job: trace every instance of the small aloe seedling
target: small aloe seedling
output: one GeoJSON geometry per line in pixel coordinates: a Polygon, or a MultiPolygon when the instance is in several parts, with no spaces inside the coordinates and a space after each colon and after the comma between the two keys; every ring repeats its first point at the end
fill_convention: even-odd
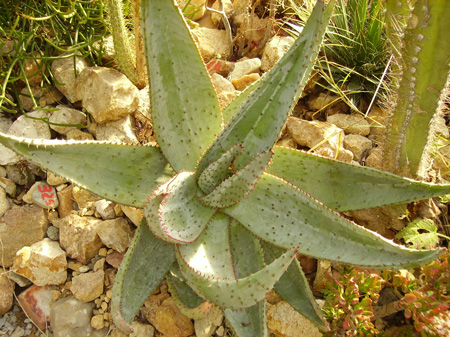
{"type": "Polygon", "coordinates": [[[284,124],[309,76],[333,7],[333,0],[326,6],[319,0],[302,33],[291,49],[263,79],[242,93],[222,112],[215,92],[187,27],[175,4],[166,0],[142,1],[144,35],[151,92],[152,116],[158,146],[135,146],[97,142],[26,140],[1,134],[0,141],[31,161],[103,197],[122,204],[144,208],[145,219],[138,229],[115,278],[112,309],[116,325],[125,329],[148,296],[166,275],[174,297],[188,309],[195,309],[205,300],[224,308],[225,316],[238,336],[267,336],[264,295],[272,288],[296,309],[322,329],[326,328],[305,277],[295,256],[297,252],[343,263],[382,269],[410,268],[431,261],[441,254],[441,250],[416,250],[404,248],[343,218],[336,212],[382,206],[450,193],[450,187],[418,182],[372,169],[338,162],[292,149],[274,146],[284,124]]]}

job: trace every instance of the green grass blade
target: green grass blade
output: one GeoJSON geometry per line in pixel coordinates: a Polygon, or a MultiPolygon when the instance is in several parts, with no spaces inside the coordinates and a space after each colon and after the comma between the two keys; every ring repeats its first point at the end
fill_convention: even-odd
{"type": "Polygon", "coordinates": [[[363,167],[341,162],[288,148],[275,147],[272,165],[268,167],[267,172],[277,176],[296,186],[335,211],[345,211],[371,208],[429,198],[450,193],[450,185],[438,185],[420,182],[368,167],[363,167]]]}
{"type": "Polygon", "coordinates": [[[156,137],[163,152],[172,166],[177,172],[181,170],[194,170],[199,159],[221,129],[222,121],[218,99],[204,65],[190,34],[186,24],[173,1],[163,0],[144,0],[142,4],[142,24],[144,31],[144,40],[146,48],[146,58],[150,83],[152,115],[156,137]]]}
{"type": "Polygon", "coordinates": [[[126,326],[125,322],[130,323],[140,308],[151,293],[160,283],[175,261],[174,246],[158,239],[153,235],[144,220],[136,231],[134,237],[120,266],[114,282],[113,291],[113,299],[111,309],[115,323],[119,326],[126,326]]]}
{"type": "Polygon", "coordinates": [[[392,242],[375,233],[353,223],[324,206],[300,190],[278,178],[265,173],[260,179],[252,193],[235,206],[222,210],[227,214],[237,220],[258,237],[275,245],[286,249],[299,246],[300,253],[318,258],[365,267],[385,269],[411,268],[435,259],[441,254],[443,250],[420,251],[407,249],[392,242]]]}
{"type": "Polygon", "coordinates": [[[0,142],[15,151],[29,161],[67,179],[77,185],[100,196],[118,203],[141,208],[153,189],[170,178],[173,172],[168,166],[166,161],[159,148],[148,146],[136,146],[99,142],[88,141],[84,142],[53,140],[28,140],[6,135],[0,133],[0,142]]]}

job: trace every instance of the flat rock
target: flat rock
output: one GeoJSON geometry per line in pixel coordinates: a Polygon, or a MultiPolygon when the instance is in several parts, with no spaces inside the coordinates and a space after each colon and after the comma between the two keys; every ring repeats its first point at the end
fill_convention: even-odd
{"type": "Polygon", "coordinates": [[[99,270],[94,272],[89,272],[77,275],[72,278],[72,283],[70,289],[74,296],[79,300],[83,302],[88,302],[92,301],[98,297],[103,293],[104,285],[104,278],[105,274],[103,270],[99,270]]]}
{"type": "Polygon", "coordinates": [[[226,59],[230,56],[231,46],[231,41],[228,39],[226,31],[224,30],[213,29],[204,27],[197,27],[191,31],[193,36],[196,41],[201,55],[205,63],[209,62],[211,59],[215,58],[222,59],[220,58],[226,59]]]}
{"type": "Polygon", "coordinates": [[[10,310],[13,304],[15,283],[8,278],[7,276],[7,272],[5,271],[1,271],[0,274],[0,316],[3,315],[10,310]]]}
{"type": "Polygon", "coordinates": [[[373,145],[371,140],[366,137],[360,135],[354,134],[349,134],[344,137],[344,147],[352,152],[354,157],[354,161],[360,162],[363,158],[367,156],[373,145]]]}
{"type": "Polygon", "coordinates": [[[159,297],[152,295],[145,303],[144,314],[149,322],[162,334],[167,337],[184,337],[191,336],[194,332],[194,326],[192,322],[189,318],[182,314],[175,304],[175,301],[170,297],[160,303],[159,297]]]}
{"type": "Polygon", "coordinates": [[[90,262],[93,257],[97,254],[99,249],[103,246],[102,242],[98,236],[96,227],[102,220],[92,217],[82,217],[70,212],[69,215],[61,219],[55,219],[51,222],[60,229],[60,244],[70,258],[75,259],[80,262],[86,264],[90,262]]]}
{"type": "Polygon", "coordinates": [[[50,309],[54,301],[51,295],[51,291],[52,291],[50,286],[42,286],[32,285],[32,286],[23,291],[18,297],[18,300],[22,308],[27,315],[42,331],[46,331],[50,318],[50,309]]]}
{"type": "Polygon", "coordinates": [[[370,132],[370,124],[366,121],[364,117],[359,115],[350,115],[338,113],[327,117],[327,122],[331,123],[335,125],[343,130],[345,134],[354,134],[363,136],[367,136],[370,132]]]}
{"type": "MultiPolygon", "coordinates": [[[[75,83],[77,78],[80,74],[85,68],[89,67],[89,63],[87,59],[76,55],[71,57],[58,59],[52,62],[51,68],[55,81],[55,86],[69,101],[73,103],[81,99],[77,94],[75,83]]],[[[63,54],[60,56],[64,56],[68,54],[63,54]]]]}
{"type": "Polygon", "coordinates": [[[134,116],[130,115],[125,116],[125,117],[115,121],[104,123],[98,123],[96,131],[96,140],[105,140],[114,142],[119,143],[134,144],[138,144],[138,140],[136,136],[135,131],[136,126],[134,116]]]}
{"type": "Polygon", "coordinates": [[[306,318],[292,308],[287,302],[282,301],[274,305],[268,305],[267,314],[267,323],[269,330],[277,336],[282,337],[321,337],[322,334],[315,325],[306,318]]]}
{"type": "Polygon", "coordinates": [[[46,111],[36,110],[26,114],[28,116],[34,118],[28,118],[24,116],[20,116],[16,121],[14,121],[9,130],[8,133],[15,136],[20,137],[36,139],[51,139],[51,134],[50,129],[48,124],[40,120],[32,119],[35,118],[45,118],[50,116],[46,111]]]}
{"type": "Polygon", "coordinates": [[[16,273],[27,278],[36,285],[40,286],[61,284],[65,282],[67,278],[67,264],[66,255],[59,245],[59,243],[48,238],[44,238],[43,240],[35,243],[28,247],[24,247],[17,252],[11,269],[16,273]]]}
{"type": "Polygon", "coordinates": [[[276,35],[268,41],[264,49],[261,60],[261,69],[266,72],[272,68],[284,54],[288,51],[295,41],[295,39],[288,36],[284,37],[276,35]]]}
{"type": "Polygon", "coordinates": [[[125,75],[114,69],[102,67],[90,67],[84,69],[79,76],[76,87],[78,95],[82,101],[83,106],[93,117],[97,123],[104,123],[110,121],[114,121],[133,113],[137,110],[139,102],[139,91],[125,75]]]}
{"type": "Polygon", "coordinates": [[[131,240],[133,236],[133,232],[127,220],[123,217],[119,217],[111,220],[106,220],[99,223],[96,227],[97,232],[101,240],[106,246],[115,250],[121,253],[125,252],[128,247],[131,240]]]}
{"type": "Polygon", "coordinates": [[[12,265],[17,251],[19,251],[22,247],[32,245],[32,244],[41,240],[45,237],[48,226],[48,220],[46,214],[46,210],[36,205],[27,205],[23,206],[13,206],[10,210],[6,212],[4,216],[0,218],[0,239],[3,244],[0,265],[7,267],[12,265]]]}
{"type": "MultiPolygon", "coordinates": [[[[78,110],[70,108],[63,105],[59,105],[55,107],[57,110],[53,112],[49,119],[50,122],[58,124],[65,124],[80,125],[85,126],[87,123],[86,115],[82,112],[78,110]]],[[[68,131],[78,128],[74,126],[62,126],[58,125],[50,124],[50,128],[61,134],[66,135],[68,131]]]]}

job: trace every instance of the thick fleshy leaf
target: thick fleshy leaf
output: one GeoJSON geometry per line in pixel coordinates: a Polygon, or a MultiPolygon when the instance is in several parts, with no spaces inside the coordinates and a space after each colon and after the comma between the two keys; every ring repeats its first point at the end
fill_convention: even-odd
{"type": "Polygon", "coordinates": [[[238,145],[233,146],[220,157],[215,161],[210,164],[200,175],[198,179],[198,186],[204,193],[208,194],[214,190],[230,173],[230,168],[236,156],[243,151],[242,146],[238,145]]]}
{"type": "Polygon", "coordinates": [[[165,235],[179,243],[189,243],[195,240],[200,234],[217,210],[204,206],[197,197],[197,185],[195,179],[195,173],[182,171],[170,183],[171,192],[167,194],[161,203],[158,212],[160,220],[161,228],[165,235]]]}
{"type": "Polygon", "coordinates": [[[191,269],[205,277],[234,280],[235,276],[233,268],[232,261],[229,238],[229,230],[230,218],[223,214],[217,213],[196,241],[188,245],[180,245],[178,248],[178,253],[189,267],[191,269]]]}
{"type": "Polygon", "coordinates": [[[235,144],[243,144],[244,152],[237,157],[235,165],[237,169],[242,168],[258,154],[268,151],[274,145],[291,110],[296,102],[296,98],[308,79],[318,52],[333,6],[333,1],[325,8],[323,1],[318,1],[310,17],[301,34],[292,47],[273,68],[260,82],[256,89],[252,91],[247,100],[240,106],[239,110],[230,121],[208,150],[200,162],[199,169],[199,174],[212,162],[219,158],[221,154],[235,144]]]}
{"type": "Polygon", "coordinates": [[[227,280],[205,277],[191,269],[181,255],[178,250],[176,255],[180,268],[188,283],[196,292],[213,303],[221,307],[237,309],[249,307],[255,304],[264,298],[265,294],[271,289],[287,268],[295,256],[297,249],[291,249],[271,264],[249,276],[235,280],[227,280]]]}
{"type": "Polygon", "coordinates": [[[255,184],[267,166],[272,156],[272,151],[268,151],[260,155],[259,155],[251,162],[246,166],[235,172],[212,191],[208,194],[198,199],[204,204],[209,207],[220,208],[228,207],[236,203],[247,195],[253,189],[255,184]]]}
{"type": "MultiPolygon", "coordinates": [[[[274,287],[275,292],[282,297],[284,301],[288,302],[294,309],[313,322],[316,326],[322,330],[326,330],[327,328],[322,318],[323,314],[315,301],[314,296],[310,288],[307,280],[297,259],[295,259],[274,287]]],[[[281,255],[285,251],[266,242],[262,241],[261,243],[264,251],[264,255],[266,263],[270,263],[281,255]]]]}
{"type": "Polygon", "coordinates": [[[361,266],[384,269],[411,268],[435,259],[441,254],[442,250],[421,251],[408,249],[384,238],[376,233],[359,226],[327,208],[297,188],[274,176],[263,174],[252,193],[236,205],[222,210],[237,220],[259,237],[279,247],[290,248],[299,246],[300,253],[324,259],[361,266]]]}
{"type": "Polygon", "coordinates": [[[177,263],[174,264],[167,275],[167,280],[169,285],[169,289],[172,297],[177,297],[177,299],[181,301],[184,306],[189,309],[194,309],[199,307],[205,301],[195,293],[192,288],[188,286],[183,275],[182,274],[177,263]]]}
{"type": "Polygon", "coordinates": [[[151,232],[144,220],[136,230],[135,235],[121,264],[114,281],[113,291],[112,312],[116,325],[126,327],[133,319],[135,315],[153,290],[157,287],[171,267],[175,260],[174,247],[167,243],[157,239],[151,232]]]}
{"type": "Polygon", "coordinates": [[[219,103],[214,89],[202,60],[192,39],[187,26],[183,18],[173,0],[147,0],[142,2],[142,22],[151,94],[152,116],[156,137],[163,152],[175,171],[186,170],[194,170],[200,157],[221,129],[222,120],[219,103]]]}
{"type": "Polygon", "coordinates": [[[438,185],[425,183],[402,177],[386,172],[367,167],[358,166],[288,148],[275,147],[271,166],[267,168],[267,172],[277,176],[296,186],[335,211],[344,211],[364,209],[429,198],[450,193],[450,185],[438,185]]]}
{"type": "MultiPolygon", "coordinates": [[[[230,242],[233,259],[233,264],[236,276],[240,278],[253,274],[264,267],[264,261],[263,254],[259,240],[244,227],[235,220],[230,223],[230,242]]],[[[265,310],[265,301],[261,300],[256,304],[248,308],[235,310],[231,309],[225,309],[224,313],[227,320],[236,334],[241,337],[250,337],[259,336],[263,337],[268,335],[265,310]]]]}
{"type": "Polygon", "coordinates": [[[264,337],[268,336],[267,322],[265,310],[265,301],[261,300],[256,304],[248,308],[238,309],[234,309],[226,308],[224,311],[225,317],[226,319],[237,336],[242,337],[264,337]]]}
{"type": "Polygon", "coordinates": [[[0,142],[18,153],[29,161],[65,178],[79,186],[100,196],[118,203],[141,208],[152,190],[169,179],[173,174],[159,148],[150,146],[136,146],[110,143],[106,142],[49,140],[33,140],[14,137],[0,133],[0,142]]]}

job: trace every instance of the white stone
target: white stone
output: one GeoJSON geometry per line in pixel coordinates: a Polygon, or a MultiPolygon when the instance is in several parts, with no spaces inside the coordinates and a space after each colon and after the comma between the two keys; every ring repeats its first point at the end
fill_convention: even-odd
{"type": "Polygon", "coordinates": [[[233,85],[230,81],[219,74],[218,73],[214,73],[211,77],[212,82],[218,94],[222,92],[234,92],[235,90],[234,86],[233,85]]]}
{"type": "Polygon", "coordinates": [[[61,284],[65,282],[67,277],[67,262],[65,253],[61,248],[58,243],[47,238],[44,239],[28,247],[24,247],[16,253],[12,269],[16,273],[25,277],[32,281],[36,285],[40,286],[61,284]]]}
{"type": "Polygon", "coordinates": [[[90,67],[83,70],[76,82],[77,95],[82,101],[83,106],[93,117],[97,123],[104,123],[110,121],[114,121],[133,113],[137,110],[139,102],[139,91],[125,75],[114,69],[103,67],[90,67]]]}
{"type": "MultiPolygon", "coordinates": [[[[79,76],[82,71],[87,67],[89,67],[89,63],[87,59],[75,55],[67,58],[63,58],[53,61],[51,67],[53,75],[55,79],[55,85],[60,92],[64,94],[69,101],[73,103],[80,100],[75,87],[76,76],[79,76]]],[[[59,56],[64,56],[68,54],[63,54],[59,56]]]]}
{"type": "Polygon", "coordinates": [[[96,140],[106,140],[118,143],[139,144],[135,134],[135,121],[131,114],[127,116],[118,120],[97,125],[96,134],[96,140]]]}
{"type": "Polygon", "coordinates": [[[115,204],[110,201],[104,200],[106,199],[102,199],[100,200],[95,202],[96,211],[101,215],[102,219],[106,220],[111,219],[115,219],[116,215],[114,208],[115,204]]]}
{"type": "MultiPolygon", "coordinates": [[[[49,119],[50,122],[58,124],[64,124],[81,125],[85,126],[87,122],[85,114],[79,110],[73,109],[63,105],[58,105],[56,108],[57,110],[53,112],[49,119]]],[[[77,129],[77,127],[71,126],[73,127],[55,125],[50,123],[50,128],[61,134],[65,135],[69,131],[73,129],[77,129]]]]}
{"type": "MultiPolygon", "coordinates": [[[[11,126],[8,133],[15,136],[20,137],[35,139],[51,139],[51,134],[50,129],[48,124],[43,121],[34,119],[28,118],[24,116],[20,116],[11,126]]],[[[37,118],[48,118],[48,113],[44,111],[40,110],[36,110],[26,114],[27,116],[37,118]]]]}
{"type": "Polygon", "coordinates": [[[289,49],[293,44],[296,40],[293,38],[288,36],[284,37],[275,35],[277,36],[272,37],[269,41],[265,46],[261,60],[261,68],[263,71],[267,71],[271,69],[278,61],[289,49]]]}
{"type": "Polygon", "coordinates": [[[261,66],[261,60],[258,58],[252,58],[254,59],[249,59],[241,61],[236,62],[234,67],[230,74],[229,75],[229,79],[230,81],[241,78],[243,76],[248,74],[257,72],[261,66]]]}

